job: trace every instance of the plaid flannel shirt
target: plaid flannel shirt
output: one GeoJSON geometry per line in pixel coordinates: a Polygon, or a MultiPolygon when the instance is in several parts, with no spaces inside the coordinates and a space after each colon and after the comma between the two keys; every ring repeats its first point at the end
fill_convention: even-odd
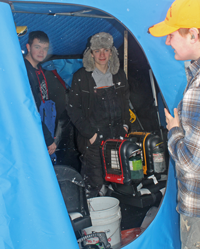
{"type": "Polygon", "coordinates": [[[175,127],[170,130],[168,134],[168,146],[169,152],[171,156],[174,160],[176,164],[176,168],[178,183],[178,200],[177,211],[182,214],[192,217],[200,217],[200,58],[196,61],[192,62],[186,70],[187,79],[188,81],[183,97],[178,106],[178,112],[180,123],[180,127],[175,127]]]}

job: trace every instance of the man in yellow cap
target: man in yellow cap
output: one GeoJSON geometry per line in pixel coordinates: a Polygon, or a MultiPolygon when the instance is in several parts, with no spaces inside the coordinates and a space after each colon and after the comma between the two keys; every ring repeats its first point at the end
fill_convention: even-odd
{"type": "Polygon", "coordinates": [[[176,0],[171,6],[164,21],[157,24],[149,28],[149,32],[155,37],[167,36],[166,41],[166,45],[170,45],[174,50],[176,60],[191,60],[190,66],[186,68],[188,82],[183,97],[177,108],[174,109],[174,116],[173,118],[165,108],[165,113],[168,131],[168,146],[169,152],[176,164],[176,168],[178,183],[178,201],[177,210],[180,214],[181,226],[181,235],[182,249],[200,248],[200,34],[200,0],[176,0]]]}

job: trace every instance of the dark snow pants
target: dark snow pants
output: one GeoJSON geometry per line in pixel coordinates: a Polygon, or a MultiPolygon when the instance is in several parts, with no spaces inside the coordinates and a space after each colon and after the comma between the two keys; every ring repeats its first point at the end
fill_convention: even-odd
{"type": "Polygon", "coordinates": [[[97,196],[102,186],[105,182],[103,178],[103,166],[101,160],[100,148],[101,142],[107,139],[112,138],[117,138],[120,136],[124,136],[126,133],[123,127],[120,101],[119,100],[116,89],[112,85],[112,87],[100,89],[95,89],[95,96],[93,106],[93,111],[90,118],[90,121],[93,126],[97,128],[97,138],[92,146],[88,140],[88,146],[84,150],[83,154],[81,158],[82,164],[82,168],[81,173],[84,179],[86,187],[87,197],[89,198],[97,196]]]}

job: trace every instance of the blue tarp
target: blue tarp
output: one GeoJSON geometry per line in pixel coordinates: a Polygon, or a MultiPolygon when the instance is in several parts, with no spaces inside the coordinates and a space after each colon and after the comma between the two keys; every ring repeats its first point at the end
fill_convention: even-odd
{"type": "Polygon", "coordinates": [[[57,70],[58,73],[64,81],[67,88],[70,88],[71,86],[73,75],[75,72],[83,66],[82,59],[60,59],[58,60],[53,60],[42,63],[42,67],[47,70],[57,70]]]}
{"type": "MultiPolygon", "coordinates": [[[[78,248],[74,234],[59,188],[53,168],[50,161],[43,137],[39,114],[37,113],[29,84],[13,19],[13,15],[9,4],[0,1],[0,30],[1,34],[0,45],[0,89],[1,93],[0,104],[1,111],[0,148],[0,249],[55,249],[78,248]]],[[[168,106],[171,112],[181,98],[186,82],[183,62],[175,62],[173,50],[164,44],[164,38],[155,38],[147,33],[148,27],[164,19],[167,9],[171,6],[172,0],[122,0],[103,0],[99,1],[87,0],[71,0],[70,4],[83,5],[96,8],[110,14],[118,19],[135,37],[144,51],[168,106]]],[[[180,249],[179,230],[179,218],[176,212],[176,183],[174,165],[170,160],[169,177],[166,193],[157,216],[144,233],[124,248],[161,249],[180,249]]],[[[68,0],[57,0],[58,4],[67,4],[68,0]]]]}

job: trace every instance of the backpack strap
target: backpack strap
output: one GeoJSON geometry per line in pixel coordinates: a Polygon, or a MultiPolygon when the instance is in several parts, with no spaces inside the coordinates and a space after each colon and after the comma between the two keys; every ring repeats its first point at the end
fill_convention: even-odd
{"type": "Polygon", "coordinates": [[[64,81],[57,72],[56,68],[55,70],[52,70],[52,71],[57,78],[63,86],[66,90],[66,86],[64,81]]]}

